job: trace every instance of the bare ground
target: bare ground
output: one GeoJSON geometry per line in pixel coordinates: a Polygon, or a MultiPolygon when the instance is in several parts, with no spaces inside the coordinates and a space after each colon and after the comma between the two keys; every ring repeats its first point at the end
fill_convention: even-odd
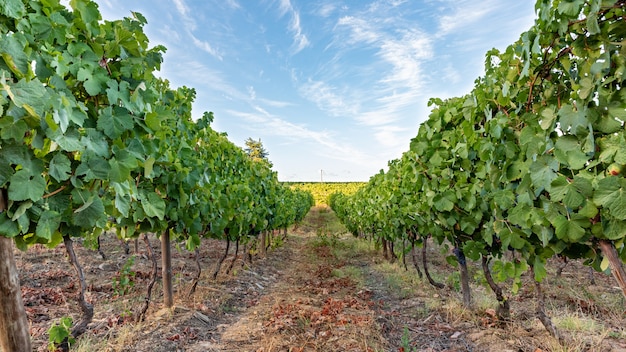
{"type": "MultiPolygon", "coordinates": [[[[74,349],[80,351],[264,351],[532,351],[626,351],[624,300],[609,275],[594,273],[595,284],[590,284],[590,273],[578,263],[569,263],[558,278],[554,273],[545,284],[549,313],[568,339],[564,347],[552,339],[534,316],[534,286],[526,283],[517,295],[511,297],[512,323],[504,324],[495,319],[493,294],[481,285],[477,267],[469,267],[475,279],[472,286],[474,301],[473,309],[463,309],[453,267],[448,266],[439,248],[432,248],[428,255],[432,273],[448,287],[438,290],[419,279],[411,266],[407,272],[400,263],[388,264],[371,245],[338,233],[330,222],[336,221],[330,211],[315,207],[300,228],[291,230],[286,243],[268,252],[268,256],[243,265],[239,254],[232,273],[226,275],[225,269],[234,257],[231,252],[216,280],[210,279],[215,263],[226,247],[223,242],[208,240],[203,242],[200,254],[202,277],[194,295],[188,297],[187,292],[196,269],[193,254],[182,249],[173,251],[175,309],[161,309],[162,292],[158,282],[145,323],[135,323],[133,318],[144,300],[151,264],[142,242],[136,254],[126,255],[120,242],[113,235],[103,236],[102,248],[108,259],[103,260],[97,252],[76,246],[89,286],[87,298],[95,307],[95,316],[87,333],[80,338],[74,349]],[[118,284],[125,278],[129,279],[126,284],[118,284]]],[[[25,303],[36,351],[47,351],[49,327],[65,315],[80,320],[80,311],[76,302],[78,286],[62,245],[56,249],[32,248],[27,253],[16,252],[25,303]]],[[[159,243],[151,236],[153,250],[160,256],[159,243]]]]}

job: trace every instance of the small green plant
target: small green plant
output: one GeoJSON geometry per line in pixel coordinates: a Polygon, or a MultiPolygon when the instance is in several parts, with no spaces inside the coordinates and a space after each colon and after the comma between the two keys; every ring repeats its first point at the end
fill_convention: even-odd
{"type": "Polygon", "coordinates": [[[332,233],[325,228],[319,228],[317,231],[317,241],[315,242],[315,246],[319,247],[323,247],[325,246],[333,248],[335,248],[339,242],[339,238],[337,234],[333,233],[332,233]]]}
{"type": "Polygon", "coordinates": [[[60,345],[67,344],[68,348],[73,345],[76,341],[71,335],[71,329],[73,322],[72,317],[62,317],[58,323],[51,326],[48,331],[49,339],[48,350],[53,352],[59,350],[60,345]]]}
{"type": "Polygon", "coordinates": [[[404,329],[403,334],[401,338],[401,351],[406,352],[415,352],[418,350],[412,347],[410,343],[410,339],[409,334],[408,327],[405,326],[404,329]]]}
{"type": "Polygon", "coordinates": [[[135,260],[135,256],[130,256],[125,263],[122,268],[119,272],[117,276],[113,278],[113,282],[112,286],[115,294],[118,296],[122,296],[130,292],[130,291],[134,286],[134,280],[136,273],[132,269],[135,260]]]}
{"type": "Polygon", "coordinates": [[[273,236],[271,242],[271,248],[274,249],[282,247],[284,243],[283,238],[280,236],[273,236]]]}
{"type": "Polygon", "coordinates": [[[449,286],[453,288],[456,292],[460,292],[461,290],[461,280],[459,271],[455,271],[448,275],[446,281],[448,285],[449,286]]]}

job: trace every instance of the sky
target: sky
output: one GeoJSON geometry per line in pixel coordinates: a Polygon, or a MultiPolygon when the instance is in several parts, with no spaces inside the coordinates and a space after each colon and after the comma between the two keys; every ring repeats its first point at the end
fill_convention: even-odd
{"type": "Polygon", "coordinates": [[[169,80],[172,87],[187,86],[197,90],[192,114],[196,119],[208,110],[216,116],[212,127],[218,132],[226,132],[233,143],[243,148],[246,138],[261,139],[280,181],[320,181],[329,182],[366,181],[409,148],[410,139],[416,136],[419,126],[429,116],[428,100],[434,97],[445,98],[467,94],[483,71],[485,54],[492,48],[504,49],[518,39],[521,33],[529,29],[535,18],[534,1],[525,0],[169,0],[96,0],[104,19],[113,20],[131,16],[131,11],[143,14],[148,22],[144,29],[152,46],[164,45],[167,49],[159,76],[169,80]]]}

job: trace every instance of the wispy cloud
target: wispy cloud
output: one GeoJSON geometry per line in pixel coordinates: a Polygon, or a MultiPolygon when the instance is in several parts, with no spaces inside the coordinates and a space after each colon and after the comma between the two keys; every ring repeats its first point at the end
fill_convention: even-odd
{"type": "Polygon", "coordinates": [[[293,42],[293,54],[296,54],[301,51],[305,48],[310,45],[310,43],[306,35],[302,31],[300,20],[300,15],[298,11],[292,5],[290,0],[280,0],[279,7],[279,13],[281,17],[287,14],[289,14],[291,17],[288,28],[292,34],[293,42]]]}
{"type": "MultiPolygon", "coordinates": [[[[451,1],[446,1],[446,15],[440,16],[438,28],[439,30],[438,36],[446,35],[452,32],[459,31],[460,29],[478,25],[489,13],[496,13],[504,6],[508,5],[498,0],[487,0],[479,2],[471,0],[455,0],[451,1]]],[[[491,17],[489,21],[497,20],[497,17],[491,17]]]]}
{"type": "Polygon", "coordinates": [[[347,101],[347,95],[336,92],[338,89],[324,82],[310,80],[299,87],[299,89],[301,94],[308,99],[316,104],[321,110],[326,112],[335,117],[352,117],[358,114],[359,111],[357,103],[347,101]]]}
{"type": "Polygon", "coordinates": [[[320,5],[316,12],[316,14],[322,17],[328,17],[336,10],[337,6],[335,3],[326,3],[320,5]]]}
{"type": "Polygon", "coordinates": [[[386,147],[391,147],[405,146],[408,139],[406,137],[407,132],[414,129],[413,125],[411,128],[406,127],[392,126],[382,126],[377,129],[374,135],[377,141],[382,145],[386,147]]]}
{"type": "Polygon", "coordinates": [[[214,48],[206,41],[199,40],[196,36],[190,33],[188,34],[191,38],[194,45],[200,49],[206,52],[220,60],[222,60],[222,57],[218,50],[214,48]]]}
{"type": "MultiPolygon", "coordinates": [[[[218,50],[212,46],[209,42],[198,39],[198,38],[194,33],[197,27],[197,25],[190,7],[186,4],[185,0],[174,0],[175,7],[182,20],[183,25],[186,33],[190,37],[192,42],[196,47],[222,61],[222,56],[218,50]]],[[[236,2],[230,0],[229,4],[239,6],[236,2]]]]}
{"type": "Polygon", "coordinates": [[[226,3],[230,8],[235,9],[240,9],[241,7],[241,5],[235,0],[226,0],[226,3]]]}
{"type": "Polygon", "coordinates": [[[333,34],[334,38],[327,51],[335,50],[334,56],[324,64],[322,79],[310,79],[299,87],[301,94],[313,102],[322,110],[336,116],[350,117],[361,124],[371,126],[382,126],[394,123],[406,117],[405,108],[415,104],[424,93],[423,89],[426,75],[423,71],[423,63],[433,57],[434,50],[431,37],[418,29],[399,23],[390,23],[384,16],[386,12],[380,9],[385,6],[400,6],[403,2],[397,1],[391,4],[378,2],[366,11],[339,18],[333,34]],[[353,71],[349,74],[344,71],[333,70],[334,62],[353,61],[353,71]],[[367,81],[359,80],[358,77],[370,77],[367,81]],[[357,81],[348,86],[346,81],[355,81],[357,77],[357,81]],[[363,51],[371,56],[363,58],[363,51]]]}
{"type": "Polygon", "coordinates": [[[202,90],[212,92],[206,95],[215,96],[216,91],[219,95],[230,99],[247,101],[249,96],[235,88],[224,76],[221,72],[212,69],[208,65],[193,58],[183,56],[179,56],[177,61],[170,60],[165,62],[162,68],[161,75],[171,80],[174,85],[185,85],[195,87],[201,87],[202,90]],[[208,86],[206,82],[212,82],[208,86]]]}
{"type": "Polygon", "coordinates": [[[353,163],[366,166],[371,164],[371,159],[366,154],[355,148],[349,145],[337,142],[336,134],[328,131],[314,131],[302,125],[298,125],[270,114],[266,111],[257,107],[256,109],[257,113],[253,113],[230,110],[227,113],[245,120],[247,127],[254,130],[255,132],[277,137],[282,137],[297,143],[310,142],[317,146],[314,150],[317,154],[325,157],[343,161],[349,161],[353,163]]]}

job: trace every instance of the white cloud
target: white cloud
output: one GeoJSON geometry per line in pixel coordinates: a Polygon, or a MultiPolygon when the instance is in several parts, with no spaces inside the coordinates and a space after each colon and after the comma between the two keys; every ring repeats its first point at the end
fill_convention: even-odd
{"type": "Polygon", "coordinates": [[[347,97],[343,94],[337,92],[338,89],[324,82],[309,80],[308,82],[300,86],[299,90],[302,96],[316,104],[318,108],[336,117],[350,117],[355,116],[358,112],[358,104],[354,102],[350,102],[346,101],[347,97]]]}
{"type": "Polygon", "coordinates": [[[291,106],[295,105],[294,104],[290,102],[285,101],[281,101],[266,99],[261,98],[257,100],[262,103],[271,107],[281,108],[291,106]]]}
{"type": "Polygon", "coordinates": [[[226,0],[226,4],[233,9],[240,9],[241,7],[241,5],[235,0],[226,0]]]}
{"type": "Polygon", "coordinates": [[[456,0],[449,3],[454,7],[452,10],[446,9],[450,14],[439,17],[439,27],[440,35],[444,35],[475,24],[489,13],[497,10],[501,4],[499,1],[482,1],[478,2],[471,0],[466,0],[460,1],[456,0]]]}
{"type": "Polygon", "coordinates": [[[383,146],[392,148],[394,147],[405,146],[407,141],[406,134],[410,129],[405,127],[393,126],[380,126],[377,130],[374,135],[377,141],[383,146]]]}
{"type": "Polygon", "coordinates": [[[335,11],[337,7],[336,4],[332,3],[325,3],[327,4],[322,4],[317,11],[317,15],[321,16],[322,17],[328,17],[335,11]]]}
{"type": "Polygon", "coordinates": [[[296,54],[302,50],[310,45],[310,43],[306,35],[302,33],[302,30],[300,22],[300,16],[298,11],[294,9],[290,1],[291,0],[280,0],[279,9],[279,13],[280,17],[290,14],[291,17],[288,29],[292,33],[293,39],[293,54],[296,54]]]}
{"type": "MultiPolygon", "coordinates": [[[[377,18],[377,13],[368,12],[357,15],[340,17],[335,28],[335,38],[329,48],[335,48],[339,51],[332,60],[342,61],[342,57],[350,57],[354,52],[368,50],[373,53],[371,58],[363,60],[363,64],[355,69],[359,73],[370,78],[370,82],[359,82],[351,87],[333,88],[332,82],[345,79],[342,72],[337,73],[338,77],[331,76],[322,81],[310,80],[300,89],[307,98],[316,103],[320,109],[331,112],[335,116],[348,116],[362,124],[370,126],[382,126],[402,120],[406,114],[405,108],[416,104],[424,94],[424,84],[427,74],[423,72],[423,63],[432,58],[434,51],[432,38],[417,28],[400,26],[389,22],[384,18],[377,18]],[[343,94],[350,91],[349,95],[343,94]]],[[[379,9],[384,3],[377,3],[373,8],[379,9]]]]}
{"type": "Polygon", "coordinates": [[[191,38],[194,45],[200,49],[204,51],[213,56],[221,61],[222,57],[220,53],[209,44],[208,42],[199,40],[196,36],[191,33],[187,33],[191,38]]]}
{"type": "Polygon", "coordinates": [[[249,96],[251,100],[255,100],[256,98],[256,92],[253,86],[248,86],[247,89],[249,96]]]}
{"type": "Polygon", "coordinates": [[[185,2],[185,0],[174,0],[175,7],[179,14],[182,18],[182,21],[186,30],[190,32],[194,31],[196,27],[196,24],[192,16],[189,8],[185,2]]]}
{"type": "Polygon", "coordinates": [[[360,165],[366,166],[371,164],[371,158],[365,153],[349,145],[337,142],[336,136],[332,133],[328,131],[314,131],[302,125],[295,124],[268,113],[262,109],[255,109],[260,113],[250,113],[232,110],[226,111],[232,115],[244,119],[246,123],[246,127],[256,132],[271,136],[283,137],[295,143],[309,142],[315,145],[314,152],[319,155],[324,157],[342,161],[348,161],[360,165]]]}

